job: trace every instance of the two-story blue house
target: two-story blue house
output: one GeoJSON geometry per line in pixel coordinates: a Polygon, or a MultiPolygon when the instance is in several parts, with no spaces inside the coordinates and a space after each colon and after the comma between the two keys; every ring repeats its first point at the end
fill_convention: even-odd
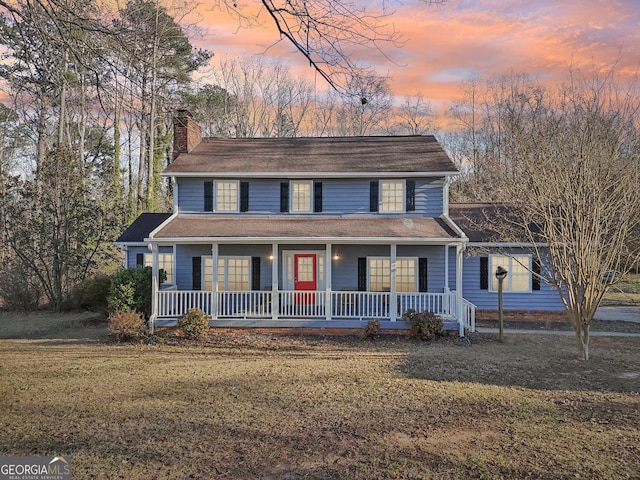
{"type": "MultiPolygon", "coordinates": [[[[449,216],[448,190],[457,168],[433,136],[351,137],[329,138],[202,138],[199,127],[184,110],[175,120],[174,160],[162,174],[171,179],[174,193],[173,214],[142,214],[116,242],[125,250],[125,266],[152,265],[154,282],[151,325],[170,325],[189,308],[197,307],[209,314],[211,326],[294,326],[359,328],[374,318],[380,320],[382,329],[407,328],[400,318],[407,309],[432,311],[442,316],[447,328],[474,331],[475,306],[463,297],[465,248],[470,239],[449,216]],[[160,268],[167,274],[163,285],[158,285],[160,268]]],[[[530,274],[526,289],[531,293],[532,282],[530,274]]]]}

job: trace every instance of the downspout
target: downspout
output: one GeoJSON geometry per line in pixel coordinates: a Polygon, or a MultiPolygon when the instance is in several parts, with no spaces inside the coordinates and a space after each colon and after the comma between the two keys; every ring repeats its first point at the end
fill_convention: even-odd
{"type": "Polygon", "coordinates": [[[176,176],[172,176],[171,181],[173,189],[173,214],[178,214],[179,212],[179,191],[178,193],[179,186],[177,181],[176,176]]]}
{"type": "Polygon", "coordinates": [[[463,258],[464,246],[462,243],[456,244],[456,296],[457,312],[459,327],[459,335],[462,339],[465,335],[465,328],[463,316],[463,306],[462,283],[463,258]]]}
{"type": "Polygon", "coordinates": [[[332,310],[333,312],[332,302],[332,244],[327,242],[325,249],[325,320],[330,321],[332,317],[332,310]]]}
{"type": "Polygon", "coordinates": [[[158,303],[159,281],[158,277],[159,272],[158,263],[158,246],[155,242],[148,246],[152,253],[152,290],[151,315],[149,319],[149,334],[154,335],[154,325],[158,315],[158,303]]]}

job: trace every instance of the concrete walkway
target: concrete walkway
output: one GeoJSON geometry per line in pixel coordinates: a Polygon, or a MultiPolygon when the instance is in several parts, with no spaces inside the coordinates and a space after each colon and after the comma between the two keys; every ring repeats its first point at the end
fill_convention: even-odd
{"type": "Polygon", "coordinates": [[[640,323],[640,306],[600,306],[598,309],[594,318],[597,320],[610,320],[627,321],[636,323],[640,323]]]}
{"type": "MultiPolygon", "coordinates": [[[[558,335],[571,336],[575,335],[574,330],[544,330],[542,329],[538,330],[516,329],[504,329],[503,332],[505,335],[516,334],[530,334],[553,335],[558,335]]],[[[614,336],[619,337],[640,337],[640,333],[611,332],[595,331],[590,331],[590,337],[600,336],[604,337],[608,336],[610,337],[614,336]]],[[[475,332],[482,333],[493,333],[498,334],[498,328],[477,327],[475,332]]]]}
{"type": "MultiPolygon", "coordinates": [[[[608,321],[624,321],[640,323],[640,306],[603,306],[598,309],[594,318],[597,320],[608,321]]],[[[504,334],[532,334],[555,335],[574,335],[573,330],[546,330],[504,329],[504,334]]],[[[640,333],[611,332],[595,331],[591,331],[590,336],[607,336],[630,337],[640,337],[640,333]]],[[[477,327],[476,331],[480,333],[498,333],[498,328],[477,327]]]]}

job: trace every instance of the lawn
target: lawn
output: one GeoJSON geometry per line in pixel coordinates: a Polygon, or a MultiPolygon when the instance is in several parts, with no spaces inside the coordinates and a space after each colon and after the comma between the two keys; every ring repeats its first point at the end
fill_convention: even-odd
{"type": "MultiPolygon", "coordinates": [[[[115,344],[99,334],[89,339],[43,335],[39,340],[0,339],[0,455],[71,455],[74,479],[95,478],[149,479],[218,478],[247,479],[508,478],[640,478],[640,338],[602,337],[592,338],[592,361],[576,361],[573,337],[511,335],[501,344],[491,335],[474,335],[468,344],[452,337],[424,344],[402,336],[366,340],[359,337],[287,337],[250,333],[213,335],[194,345],[169,337],[164,344],[115,344]]],[[[87,330],[95,326],[77,319],[87,330]]]]}
{"type": "Polygon", "coordinates": [[[603,300],[603,304],[608,305],[640,305],[640,274],[628,274],[618,283],[610,288],[603,300]]]}

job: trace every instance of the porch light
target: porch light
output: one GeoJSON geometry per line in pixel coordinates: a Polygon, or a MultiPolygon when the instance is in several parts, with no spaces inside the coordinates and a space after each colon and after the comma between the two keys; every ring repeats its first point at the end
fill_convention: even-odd
{"type": "Polygon", "coordinates": [[[272,261],[274,257],[273,258],[273,254],[270,254],[268,258],[271,262],[272,261]]]}
{"type": "Polygon", "coordinates": [[[498,339],[501,343],[503,340],[503,304],[502,300],[503,286],[503,282],[507,275],[508,271],[499,265],[496,269],[495,275],[498,280],[498,305],[499,333],[499,337],[498,339]]]}
{"type": "Polygon", "coordinates": [[[339,260],[340,257],[339,256],[336,252],[333,256],[333,260],[335,261],[339,260]]]}
{"type": "Polygon", "coordinates": [[[508,273],[508,271],[502,267],[500,266],[498,266],[495,273],[496,277],[499,281],[503,281],[506,277],[508,273]]]}

